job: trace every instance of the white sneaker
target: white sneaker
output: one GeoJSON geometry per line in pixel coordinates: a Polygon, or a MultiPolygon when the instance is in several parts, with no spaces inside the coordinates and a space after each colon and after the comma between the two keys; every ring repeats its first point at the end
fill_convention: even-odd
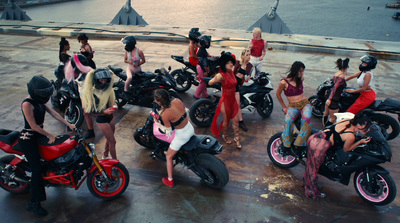
{"type": "Polygon", "coordinates": [[[112,159],[112,157],[106,157],[102,156],[102,159],[112,159]]]}

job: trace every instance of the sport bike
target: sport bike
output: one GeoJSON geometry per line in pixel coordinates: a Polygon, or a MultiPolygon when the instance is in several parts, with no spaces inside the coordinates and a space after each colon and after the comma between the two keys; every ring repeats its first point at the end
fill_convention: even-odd
{"type": "MultiPolygon", "coordinates": [[[[91,143],[87,143],[83,137],[82,130],[77,130],[77,134],[73,136],[65,135],[60,137],[52,144],[48,144],[48,138],[44,137],[38,139],[41,158],[41,164],[45,186],[66,186],[74,188],[76,191],[82,185],[86,178],[87,186],[90,192],[96,197],[107,200],[113,199],[121,195],[126,189],[129,183],[129,173],[125,166],[116,159],[104,159],[99,161],[95,153],[95,144],[91,143]]],[[[27,160],[18,143],[18,138],[21,132],[2,129],[0,129],[0,149],[9,154],[0,158],[0,187],[9,192],[17,194],[29,192],[30,185],[31,169],[27,160]]]]}
{"type": "MultiPolygon", "coordinates": [[[[229,182],[229,173],[224,163],[214,155],[221,153],[223,147],[214,137],[207,135],[195,135],[185,144],[184,144],[174,158],[174,165],[181,164],[194,172],[198,176],[199,176],[204,183],[211,187],[221,189],[229,182]]],[[[153,149],[153,151],[150,155],[153,159],[157,158],[163,161],[167,161],[165,155],[174,136],[167,137],[159,128],[152,115],[150,115],[147,119],[144,126],[137,129],[134,135],[135,141],[144,147],[153,149]]],[[[152,110],[152,114],[158,116],[155,106],[152,110]]]]}

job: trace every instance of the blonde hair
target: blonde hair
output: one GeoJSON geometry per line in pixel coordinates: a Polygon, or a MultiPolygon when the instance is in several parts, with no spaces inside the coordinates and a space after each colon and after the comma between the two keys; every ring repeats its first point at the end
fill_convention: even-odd
{"type": "Polygon", "coordinates": [[[261,28],[257,27],[256,26],[253,30],[253,33],[257,33],[262,34],[262,32],[261,28]]]}
{"type": "Polygon", "coordinates": [[[93,76],[95,72],[95,70],[91,70],[87,75],[85,79],[82,93],[81,97],[82,101],[82,106],[85,112],[87,113],[94,112],[99,113],[112,106],[115,102],[115,97],[114,90],[112,86],[114,81],[114,74],[110,69],[109,72],[111,73],[111,77],[110,86],[105,90],[99,90],[94,87],[93,78],[93,76]],[[95,94],[99,101],[98,105],[96,105],[95,98],[95,94]]]}
{"type": "Polygon", "coordinates": [[[251,53],[250,52],[250,50],[248,49],[244,49],[243,51],[242,49],[240,60],[240,64],[244,64],[244,57],[247,52],[251,53]]]}

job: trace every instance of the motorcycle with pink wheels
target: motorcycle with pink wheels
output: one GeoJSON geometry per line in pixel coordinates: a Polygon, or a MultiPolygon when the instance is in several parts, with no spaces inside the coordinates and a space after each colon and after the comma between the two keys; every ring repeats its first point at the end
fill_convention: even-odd
{"type": "MultiPolygon", "coordinates": [[[[397,191],[396,185],[388,170],[378,165],[386,162],[391,161],[392,152],[378,125],[374,123],[365,137],[371,137],[371,141],[367,144],[363,144],[357,147],[353,150],[349,152],[344,152],[342,148],[337,147],[330,148],[327,152],[324,163],[320,166],[319,174],[324,176],[333,181],[338,181],[346,186],[349,184],[352,173],[354,173],[353,181],[355,189],[362,199],[374,205],[386,205],[390,203],[396,198],[397,191]]],[[[277,166],[283,168],[290,168],[295,166],[299,163],[305,165],[305,160],[307,157],[307,148],[300,148],[293,146],[289,149],[282,146],[281,131],[272,136],[269,141],[267,149],[270,160],[277,166]]],[[[319,130],[313,129],[313,134],[319,130]]],[[[359,135],[358,140],[362,137],[359,135]]]]}

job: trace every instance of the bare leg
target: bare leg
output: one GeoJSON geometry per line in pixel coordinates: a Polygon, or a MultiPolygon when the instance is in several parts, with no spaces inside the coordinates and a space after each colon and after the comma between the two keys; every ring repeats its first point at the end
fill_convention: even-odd
{"type": "Polygon", "coordinates": [[[172,149],[169,147],[166,155],[167,169],[168,177],[169,179],[173,179],[173,159],[175,155],[176,155],[178,151],[176,151],[172,149]]]}
{"type": "Polygon", "coordinates": [[[336,119],[336,116],[333,114],[339,112],[339,109],[333,110],[329,109],[329,113],[330,117],[329,122],[334,123],[335,123],[336,119]]]}
{"type": "Polygon", "coordinates": [[[108,155],[108,153],[110,153],[112,158],[115,159],[117,159],[116,150],[116,141],[114,136],[115,128],[115,123],[114,119],[109,123],[97,123],[97,124],[104,135],[104,136],[106,139],[106,143],[104,155],[106,158],[108,155]]]}

